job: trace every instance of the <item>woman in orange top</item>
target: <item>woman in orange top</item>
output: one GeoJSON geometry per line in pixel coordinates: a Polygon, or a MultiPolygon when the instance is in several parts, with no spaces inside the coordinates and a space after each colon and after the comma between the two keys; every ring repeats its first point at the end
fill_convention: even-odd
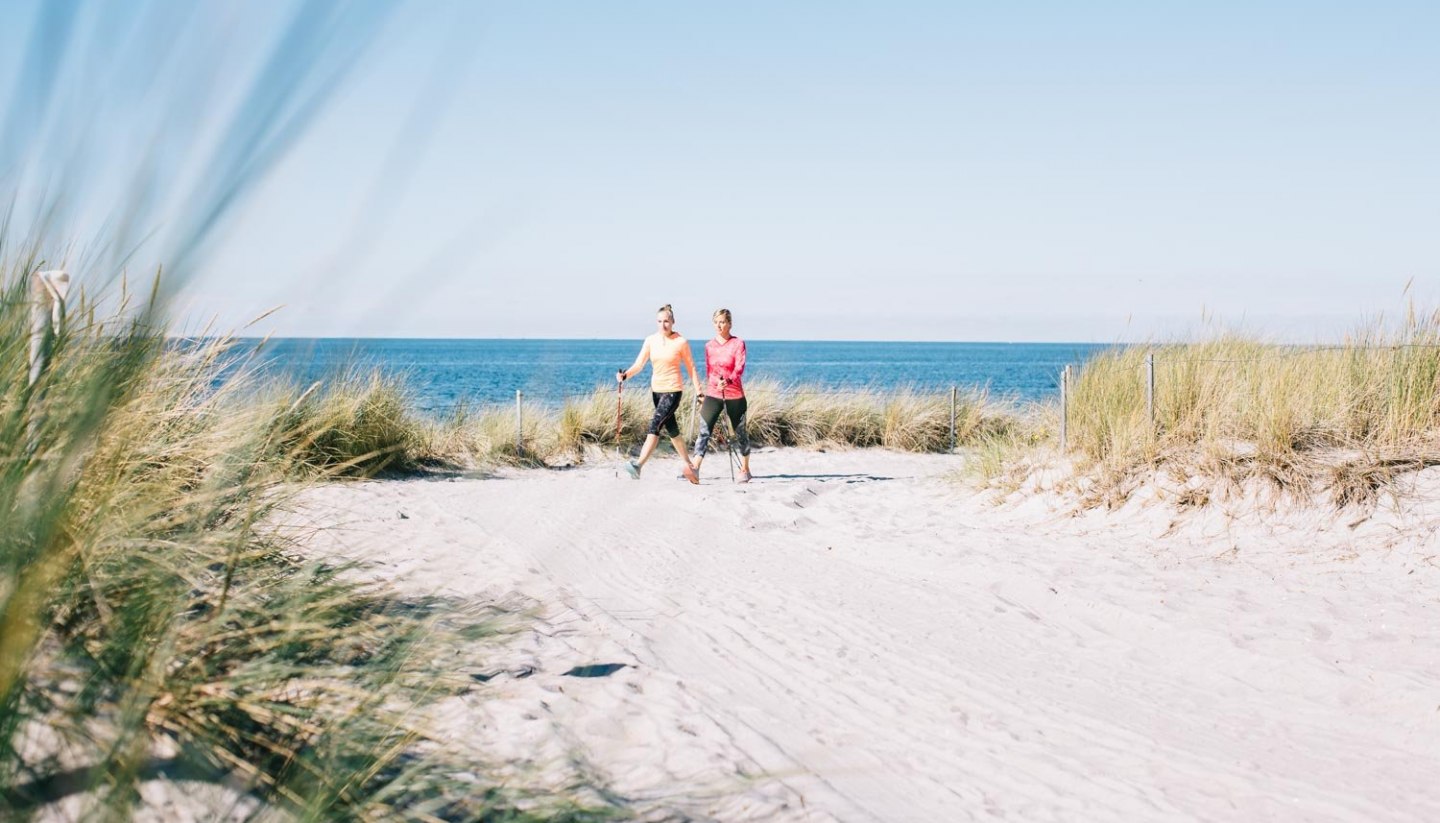
{"type": "Polygon", "coordinates": [[[652,368],[652,401],[655,411],[638,460],[627,462],[626,469],[632,478],[639,479],[642,467],[652,455],[658,443],[660,429],[664,428],[682,462],[684,477],[693,484],[698,484],[698,476],[692,467],[675,416],[680,406],[683,389],[681,365],[688,370],[696,397],[700,397],[700,384],[688,340],[673,330],[674,316],[671,306],[667,304],[657,311],[656,321],[660,330],[644,339],[640,353],[631,368],[616,373],[617,382],[623,382],[641,371],[648,359],[652,368]]]}

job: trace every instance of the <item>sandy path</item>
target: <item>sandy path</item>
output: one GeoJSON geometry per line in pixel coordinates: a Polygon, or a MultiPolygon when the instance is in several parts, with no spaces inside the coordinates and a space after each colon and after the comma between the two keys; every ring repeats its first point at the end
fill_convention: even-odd
{"type": "Polygon", "coordinates": [[[524,756],[562,757],[568,748],[639,806],[725,820],[1437,820],[1440,814],[1440,549],[1425,508],[1348,528],[1342,523],[1236,523],[1211,511],[1161,539],[1174,512],[1159,506],[1116,515],[1068,516],[1041,500],[997,508],[942,477],[957,468],[956,458],[871,452],[783,452],[757,455],[757,482],[731,486],[722,460],[714,460],[700,489],[675,480],[675,461],[658,460],[639,483],[617,477],[613,464],[562,471],[519,471],[484,480],[390,481],[325,487],[307,495],[310,514],[339,525],[344,550],[382,561],[409,586],[468,596],[518,591],[545,604],[546,627],[521,644],[534,676],[503,676],[446,709],[456,736],[524,756]],[[570,665],[627,663],[609,677],[565,677],[570,665]]]}

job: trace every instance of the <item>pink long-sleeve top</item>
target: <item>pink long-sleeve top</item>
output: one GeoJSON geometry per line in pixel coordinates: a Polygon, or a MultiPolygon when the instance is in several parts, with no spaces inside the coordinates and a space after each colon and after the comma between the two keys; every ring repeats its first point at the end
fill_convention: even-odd
{"type": "Polygon", "coordinates": [[[723,343],[712,337],[705,346],[705,359],[707,378],[706,395],[724,400],[744,398],[742,379],[746,363],[746,344],[739,338],[733,336],[723,343]]]}

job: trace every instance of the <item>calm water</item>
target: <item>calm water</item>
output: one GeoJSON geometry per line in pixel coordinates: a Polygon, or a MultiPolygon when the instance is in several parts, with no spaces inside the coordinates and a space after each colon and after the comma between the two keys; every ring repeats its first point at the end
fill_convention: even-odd
{"type": "MultiPolygon", "coordinates": [[[[268,340],[259,350],[265,369],[311,383],[353,366],[374,367],[407,376],[422,410],[439,413],[460,404],[513,403],[517,388],[530,400],[557,405],[567,396],[587,394],[600,385],[613,387],[613,372],[631,364],[639,349],[639,340],[432,340],[410,339],[289,339],[268,340]]],[[[1059,374],[1065,364],[1078,364],[1102,346],[1088,344],[1013,343],[822,342],[748,340],[747,380],[771,380],[786,384],[804,384],[839,391],[858,388],[891,389],[906,387],[947,393],[952,386],[989,388],[992,394],[1026,400],[1042,399],[1058,392],[1059,374]]],[[[703,379],[703,341],[692,341],[697,365],[703,379]]],[[[648,369],[629,384],[634,388],[648,387],[648,369]]],[[[245,341],[244,345],[253,349],[260,341],[245,341]]]]}

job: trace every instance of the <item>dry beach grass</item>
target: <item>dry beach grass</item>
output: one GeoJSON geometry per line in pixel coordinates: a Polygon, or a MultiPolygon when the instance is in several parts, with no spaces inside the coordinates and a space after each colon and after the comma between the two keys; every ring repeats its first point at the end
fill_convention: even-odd
{"type": "MultiPolygon", "coordinates": [[[[12,814],[62,808],[87,817],[129,818],[149,785],[162,776],[220,787],[235,808],[275,808],[308,819],[375,819],[397,815],[463,818],[512,813],[516,819],[590,819],[598,816],[568,798],[485,781],[485,765],[472,757],[457,762],[431,744],[418,713],[423,706],[473,686],[453,674],[455,648],[482,655],[489,616],[472,604],[447,603],[356,579],[347,564],[308,558],[296,539],[259,526],[309,483],[338,474],[370,474],[409,454],[408,431],[390,428],[398,401],[383,384],[367,384],[360,396],[255,389],[245,373],[216,385],[225,343],[172,346],[139,318],[75,322],[54,341],[50,361],[35,386],[27,382],[26,259],[12,263],[0,308],[0,523],[0,801],[12,814]]],[[[75,317],[92,315],[82,298],[75,317]]]]}
{"type": "Polygon", "coordinates": [[[1120,503],[1136,485],[1159,475],[1184,480],[1199,479],[1233,487],[1256,482],[1301,500],[1325,498],[1339,505],[1370,502],[1398,477],[1440,460],[1440,316],[1411,309],[1398,326],[1377,322],[1338,345],[1323,347],[1274,345],[1229,335],[1201,343],[1115,349],[1096,356],[1079,371],[1070,408],[1071,443],[1079,471],[1088,478],[1091,499],[1120,503]],[[1155,356],[1154,422],[1148,418],[1145,404],[1146,355],[1155,356]]]}
{"type": "MultiPolygon", "coordinates": [[[[500,406],[458,411],[438,422],[411,417],[403,425],[410,427],[418,445],[413,460],[434,464],[485,465],[553,465],[583,460],[589,449],[636,449],[643,438],[652,413],[648,391],[626,390],[620,397],[620,433],[617,441],[617,394],[612,387],[600,387],[587,397],[568,399],[559,410],[533,404],[524,407],[522,444],[517,446],[515,408],[500,406]]],[[[881,447],[916,452],[939,452],[951,449],[950,395],[912,390],[837,392],[809,386],[784,386],[760,379],[748,389],[748,431],[753,445],[811,448],[840,447],[881,447]]],[[[955,440],[961,447],[1008,433],[1018,414],[1012,407],[977,391],[960,394],[956,407],[955,440]]],[[[677,417],[683,435],[693,433],[693,407],[686,403],[677,417]]],[[[347,394],[364,393],[366,386],[384,385],[371,378],[351,381],[347,394]]]]}

